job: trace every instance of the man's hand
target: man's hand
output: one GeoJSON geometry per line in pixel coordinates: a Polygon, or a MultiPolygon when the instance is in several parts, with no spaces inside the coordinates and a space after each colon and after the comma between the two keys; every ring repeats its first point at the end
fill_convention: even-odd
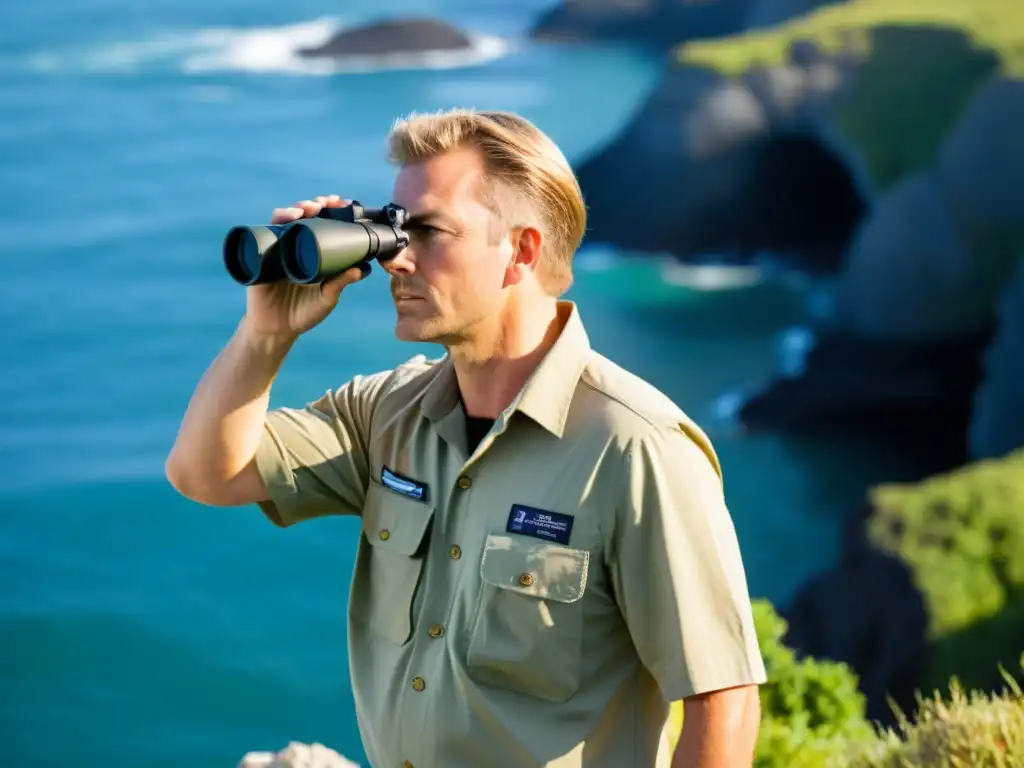
{"type": "Polygon", "coordinates": [[[753,763],[760,722],[760,706],[758,685],[746,685],[702,694],[685,699],[683,728],[673,759],[672,768],[750,768],[753,763]]]}
{"type": "MultiPolygon", "coordinates": [[[[320,284],[298,285],[284,279],[273,283],[254,285],[247,288],[246,323],[250,329],[262,335],[297,336],[313,328],[326,318],[337,304],[342,290],[348,285],[363,279],[368,273],[357,267],[352,268],[320,284]]],[[[287,224],[302,218],[313,218],[325,207],[342,207],[350,202],[334,195],[296,202],[295,206],[275,209],[271,217],[271,224],[287,224]]]]}

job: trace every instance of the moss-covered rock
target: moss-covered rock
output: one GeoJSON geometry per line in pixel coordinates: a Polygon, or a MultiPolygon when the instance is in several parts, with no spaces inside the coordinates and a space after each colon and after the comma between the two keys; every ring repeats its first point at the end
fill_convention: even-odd
{"type": "Polygon", "coordinates": [[[954,472],[937,476],[916,484],[887,484],[871,490],[870,498],[874,511],[867,523],[867,535],[875,546],[906,561],[929,610],[929,636],[936,649],[932,672],[926,686],[941,685],[951,674],[968,672],[968,685],[983,685],[988,681],[971,679],[979,662],[988,671],[998,662],[1012,669],[1024,635],[1024,448],[1001,459],[979,461],[954,472]],[[973,629],[974,634],[967,648],[962,638],[973,629]]]}
{"type": "Polygon", "coordinates": [[[1013,77],[1024,73],[1024,6],[1016,0],[853,0],[830,6],[776,27],[714,41],[692,41],[676,48],[676,60],[683,65],[705,67],[732,76],[757,68],[785,62],[793,45],[809,41],[826,54],[850,54],[862,60],[856,77],[831,120],[836,133],[857,151],[872,183],[881,189],[889,186],[910,171],[933,162],[943,140],[978,86],[997,74],[1013,77]]]}

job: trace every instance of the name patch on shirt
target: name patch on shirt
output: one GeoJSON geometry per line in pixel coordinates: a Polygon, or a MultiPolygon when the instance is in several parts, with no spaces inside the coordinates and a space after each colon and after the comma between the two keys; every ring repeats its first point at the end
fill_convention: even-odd
{"type": "Polygon", "coordinates": [[[426,501],[428,486],[424,483],[419,482],[407,477],[397,474],[386,466],[382,466],[380,481],[383,485],[393,491],[402,495],[421,501],[426,501]]]}
{"type": "Polygon", "coordinates": [[[509,515],[506,531],[557,542],[564,545],[568,544],[573,523],[573,516],[539,509],[519,504],[513,504],[509,515]]]}

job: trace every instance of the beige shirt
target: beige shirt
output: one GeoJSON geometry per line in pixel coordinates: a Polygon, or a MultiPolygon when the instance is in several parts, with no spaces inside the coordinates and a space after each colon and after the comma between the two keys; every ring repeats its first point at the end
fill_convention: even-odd
{"type": "Polygon", "coordinates": [[[304,408],[271,411],[256,459],[272,499],[260,507],[279,526],[333,514],[362,515],[348,611],[350,668],[361,736],[373,768],[668,767],[667,703],[697,693],[765,680],[740,552],[724,498],[718,461],[706,436],[662,393],[592,350],[574,304],[561,302],[567,322],[556,344],[472,455],[467,455],[464,415],[450,358],[432,361],[419,356],[390,371],[356,378],[304,408]]]}

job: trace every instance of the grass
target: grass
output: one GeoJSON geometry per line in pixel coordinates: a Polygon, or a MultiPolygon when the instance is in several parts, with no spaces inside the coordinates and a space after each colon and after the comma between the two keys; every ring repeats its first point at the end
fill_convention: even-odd
{"type": "Polygon", "coordinates": [[[979,85],[994,75],[1024,77],[1024,3],[1019,0],[850,0],[838,5],[830,5],[776,27],[717,40],[688,42],[676,48],[675,57],[680,64],[710,68],[730,77],[785,61],[789,46],[796,41],[811,40],[823,51],[832,53],[850,49],[863,60],[853,84],[833,118],[837,133],[852,144],[862,159],[867,176],[877,189],[886,189],[911,170],[931,162],[947,133],[979,85]]]}
{"type": "Polygon", "coordinates": [[[967,692],[956,679],[950,683],[948,696],[935,695],[920,699],[917,713],[913,720],[903,717],[897,729],[880,733],[875,741],[853,744],[847,756],[836,763],[843,768],[901,768],[915,766],[931,768],[1018,768],[1024,764],[1024,696],[1019,685],[1006,674],[1007,688],[994,696],[976,691],[967,692]]]}

